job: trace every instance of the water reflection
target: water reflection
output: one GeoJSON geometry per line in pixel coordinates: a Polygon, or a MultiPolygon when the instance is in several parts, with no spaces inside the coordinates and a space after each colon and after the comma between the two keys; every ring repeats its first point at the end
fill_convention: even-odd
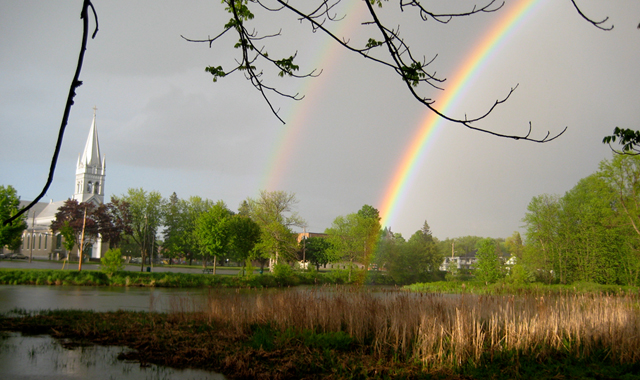
{"type": "Polygon", "coordinates": [[[117,287],[60,286],[0,285],[0,313],[6,313],[15,308],[34,311],[38,310],[61,309],[91,310],[101,312],[122,310],[137,311],[154,311],[165,312],[170,311],[175,299],[184,298],[191,300],[193,306],[204,305],[209,289],[169,289],[117,287]]]}
{"type": "Polygon", "coordinates": [[[237,293],[246,295],[276,292],[306,292],[312,290],[320,294],[331,293],[340,289],[344,291],[364,291],[381,296],[388,292],[398,291],[398,288],[381,286],[347,287],[324,286],[316,288],[309,286],[301,286],[289,288],[275,288],[256,290],[223,288],[203,289],[155,288],[113,287],[26,285],[0,285],[0,313],[6,313],[15,308],[33,311],[41,310],[60,309],[92,310],[97,312],[118,311],[116,310],[165,312],[174,311],[191,311],[198,310],[206,305],[209,294],[222,294],[237,293]]]}
{"type": "Polygon", "coordinates": [[[70,349],[65,348],[56,340],[48,336],[33,336],[25,337],[18,333],[1,333],[0,338],[0,366],[3,380],[42,379],[68,380],[77,379],[123,379],[130,380],[147,379],[151,380],[172,379],[184,380],[189,379],[201,379],[224,380],[224,375],[200,370],[179,370],[152,365],[148,367],[141,367],[139,363],[126,362],[117,359],[118,354],[129,349],[121,347],[89,346],[70,349]]]}

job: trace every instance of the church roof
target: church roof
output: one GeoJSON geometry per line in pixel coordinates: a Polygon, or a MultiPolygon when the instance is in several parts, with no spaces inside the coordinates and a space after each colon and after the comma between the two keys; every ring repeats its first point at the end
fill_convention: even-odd
{"type": "MultiPolygon", "coordinates": [[[[33,213],[35,213],[35,225],[38,226],[49,227],[52,222],[55,218],[55,215],[60,207],[64,204],[65,201],[59,201],[55,202],[51,201],[50,203],[43,202],[39,202],[35,204],[29,212],[29,215],[27,219],[28,228],[32,228],[34,223],[33,213]]],[[[29,201],[21,201],[19,206],[23,207],[30,203],[29,201]]]]}
{"type": "MultiPolygon", "coordinates": [[[[36,217],[47,207],[49,203],[45,202],[38,202],[28,211],[28,215],[29,223],[31,223],[31,220],[35,212],[36,217]]],[[[19,204],[19,208],[21,209],[25,207],[32,202],[28,201],[20,200],[19,204]]]]}
{"type": "Polygon", "coordinates": [[[86,142],[85,148],[80,161],[83,166],[87,167],[89,166],[94,167],[98,167],[102,165],[102,158],[100,152],[98,140],[98,135],[96,125],[96,116],[94,111],[93,119],[92,123],[88,138],[86,142]]]}

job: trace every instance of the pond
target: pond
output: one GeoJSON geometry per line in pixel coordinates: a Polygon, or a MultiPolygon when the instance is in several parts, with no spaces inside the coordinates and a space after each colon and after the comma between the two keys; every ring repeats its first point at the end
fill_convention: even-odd
{"type": "MultiPolygon", "coordinates": [[[[176,370],[159,366],[141,367],[139,363],[124,362],[117,359],[118,354],[128,349],[121,347],[90,346],[86,347],[66,348],[58,341],[48,336],[23,336],[18,333],[4,333],[0,338],[0,367],[2,371],[2,379],[24,379],[41,378],[61,380],[72,379],[124,379],[128,380],[151,379],[224,379],[223,375],[206,371],[186,370],[176,370]]],[[[205,303],[209,290],[203,289],[167,289],[100,287],[58,286],[0,285],[0,313],[6,313],[15,308],[27,310],[68,309],[94,310],[99,312],[123,310],[144,311],[169,311],[180,300],[189,300],[189,307],[198,307],[205,303]]]]}
{"type": "Polygon", "coordinates": [[[62,343],[48,336],[23,336],[19,333],[0,333],[0,366],[3,380],[44,379],[69,380],[81,379],[85,380],[98,379],[154,380],[173,379],[179,380],[196,379],[224,380],[224,375],[198,370],[178,370],[154,365],[142,366],[138,363],[119,360],[118,355],[123,352],[132,351],[124,347],[91,345],[69,348],[65,347],[62,343]]]}
{"type": "Polygon", "coordinates": [[[175,300],[183,298],[188,299],[197,306],[205,302],[209,289],[140,288],[120,287],[59,286],[5,285],[0,285],[0,313],[6,313],[15,308],[27,310],[72,309],[90,310],[101,312],[122,310],[139,311],[151,311],[166,312],[170,310],[175,300]]]}
{"type": "MultiPolygon", "coordinates": [[[[92,310],[98,312],[102,312],[122,310],[168,312],[174,310],[178,307],[182,310],[187,300],[191,310],[204,306],[210,293],[225,293],[240,292],[244,294],[290,291],[305,291],[315,288],[308,286],[301,286],[289,288],[276,288],[257,290],[223,288],[203,289],[157,288],[112,287],[35,285],[0,285],[0,313],[6,313],[15,308],[32,311],[36,310],[67,309],[92,310]]],[[[362,288],[376,295],[382,295],[389,291],[397,291],[397,288],[385,286],[368,286],[362,288]]],[[[330,292],[334,287],[324,287],[319,290],[330,292]]]]}
{"type": "MultiPolygon", "coordinates": [[[[0,335],[0,367],[2,371],[2,379],[19,379],[36,378],[61,379],[225,379],[220,374],[203,371],[179,371],[168,368],[153,366],[143,369],[139,363],[129,363],[118,360],[117,356],[128,348],[91,346],[70,349],[48,336],[25,337],[15,333],[0,335]]],[[[238,293],[248,294],[290,291],[309,291],[311,287],[298,287],[282,289],[249,290],[223,289],[196,289],[60,286],[0,285],[0,313],[6,314],[15,308],[30,311],[54,309],[67,309],[90,310],[101,312],[122,310],[164,312],[184,310],[189,311],[196,310],[206,305],[211,293],[238,293]]],[[[395,289],[386,287],[367,287],[365,291],[372,291],[376,296],[395,289]]],[[[319,293],[334,292],[333,287],[320,288],[319,293]]]]}

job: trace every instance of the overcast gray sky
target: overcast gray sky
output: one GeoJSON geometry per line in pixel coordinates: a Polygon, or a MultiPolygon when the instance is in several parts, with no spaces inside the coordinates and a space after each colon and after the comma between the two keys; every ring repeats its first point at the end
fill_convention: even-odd
{"type": "MultiPolygon", "coordinates": [[[[269,14],[256,24],[263,33],[282,31],[283,36],[270,47],[271,55],[298,53],[301,70],[322,69],[322,76],[298,81],[264,76],[272,84],[307,96],[300,102],[273,97],[274,104],[288,124],[283,126],[270,112],[265,102],[242,76],[234,75],[214,83],[204,69],[207,65],[231,66],[237,53],[231,46],[236,38],[230,34],[209,49],[207,45],[185,42],[179,35],[197,39],[217,35],[228,18],[219,1],[95,1],[100,30],[95,40],[89,42],[77,97],[71,114],[55,177],[46,199],[65,200],[73,194],[76,161],[84,146],[95,105],[102,154],[107,156],[106,196],[123,194],[131,187],[187,198],[193,195],[224,201],[233,211],[244,198],[255,197],[262,188],[294,192],[299,200],[298,209],[311,231],[324,231],[336,216],[358,211],[364,203],[379,207],[403,153],[428,111],[409,96],[401,81],[389,71],[348,52],[292,18],[269,14]]],[[[608,16],[615,27],[611,32],[600,31],[580,18],[568,0],[542,0],[493,54],[454,110],[454,116],[477,115],[519,83],[516,93],[479,126],[504,132],[525,133],[530,120],[536,137],[569,129],[560,139],[546,144],[501,139],[444,123],[433,136],[413,181],[389,225],[407,238],[427,220],[437,238],[471,235],[505,237],[522,227],[521,220],[532,197],[543,193],[562,194],[584,177],[594,172],[601,160],[611,157],[610,149],[600,142],[615,126],[639,128],[640,113],[640,2],[634,0],[606,1],[578,0],[584,12],[596,19],[608,16]]],[[[0,1],[0,184],[14,186],[25,201],[38,195],[45,181],[81,39],[80,1],[0,1]]],[[[431,67],[441,77],[451,77],[488,30],[519,1],[507,1],[502,11],[454,20],[446,25],[421,21],[413,12],[398,13],[394,2],[385,3],[389,26],[403,25],[401,30],[417,56],[438,57],[431,67]]],[[[345,19],[331,28],[354,42],[376,35],[369,28],[358,24],[364,3],[344,0],[345,19]]],[[[443,91],[424,93],[438,101],[443,91]]]]}

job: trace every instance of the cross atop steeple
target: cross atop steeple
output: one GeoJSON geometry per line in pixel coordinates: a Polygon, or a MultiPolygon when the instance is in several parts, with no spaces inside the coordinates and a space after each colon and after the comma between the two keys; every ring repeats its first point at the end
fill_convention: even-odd
{"type": "Polygon", "coordinates": [[[93,110],[94,112],[93,115],[95,119],[97,109],[98,108],[94,105],[93,110]]]}

